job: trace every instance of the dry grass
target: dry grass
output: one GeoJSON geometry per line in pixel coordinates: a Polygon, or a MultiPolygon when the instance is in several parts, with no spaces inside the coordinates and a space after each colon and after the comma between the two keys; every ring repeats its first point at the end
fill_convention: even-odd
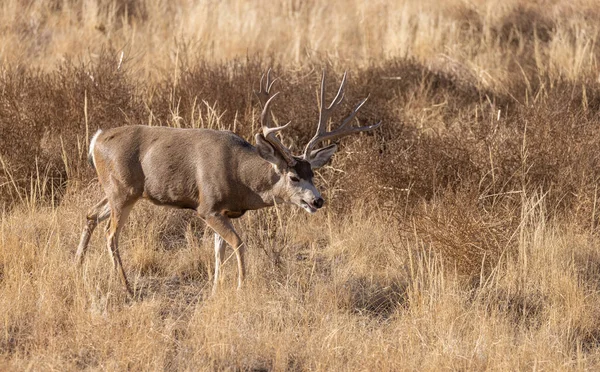
{"type": "Polygon", "coordinates": [[[598,74],[600,12],[594,1],[369,2],[352,1],[218,2],[124,0],[52,1],[6,0],[0,8],[0,370],[520,370],[594,370],[600,367],[600,252],[598,213],[600,80],[598,74]],[[251,212],[235,223],[249,247],[249,279],[243,292],[235,291],[235,264],[226,263],[224,282],[217,296],[209,297],[213,270],[212,233],[192,214],[139,203],[121,237],[123,262],[137,293],[129,300],[112,272],[101,229],[94,236],[83,269],[72,264],[85,209],[99,199],[99,188],[85,160],[89,137],[98,128],[140,124],[230,129],[249,140],[256,129],[257,103],[252,93],[264,68],[273,66],[283,98],[274,109],[280,121],[294,120],[284,140],[296,151],[309,137],[317,116],[316,93],[321,68],[328,67],[332,91],[343,69],[351,72],[345,109],[369,93],[371,98],[360,114],[360,123],[385,122],[378,132],[345,140],[333,162],[316,177],[329,205],[314,217],[290,207],[251,212]]]}
{"type": "Polygon", "coordinates": [[[294,211],[283,221],[284,229],[279,229],[274,211],[255,212],[239,225],[250,245],[250,280],[244,291],[236,292],[234,264],[227,265],[226,279],[218,296],[209,298],[212,236],[201,229],[185,229],[186,224],[157,222],[162,220],[181,221],[176,212],[143,205],[138,208],[123,237],[123,257],[139,297],[128,301],[118,281],[110,275],[110,263],[101,237],[95,237],[90,254],[81,272],[71,263],[79,235],[80,205],[92,202],[77,193],[64,199],[60,207],[17,208],[2,218],[2,281],[0,306],[3,310],[1,347],[5,368],[12,369],[228,369],[280,370],[385,369],[487,369],[500,370],[529,368],[556,369],[594,368],[599,363],[597,344],[600,336],[597,238],[572,226],[547,222],[544,200],[535,195],[524,202],[523,219],[514,236],[514,243],[495,264],[489,274],[462,276],[438,254],[423,234],[403,235],[397,223],[361,209],[341,219],[330,211],[310,218],[294,211]],[[256,220],[273,222],[263,230],[250,229],[256,220]],[[170,244],[162,243],[166,235],[170,244]]]}

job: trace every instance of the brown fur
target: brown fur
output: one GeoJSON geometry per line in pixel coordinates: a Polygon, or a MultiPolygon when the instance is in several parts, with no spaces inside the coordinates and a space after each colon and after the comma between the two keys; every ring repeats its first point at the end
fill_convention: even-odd
{"type": "Polygon", "coordinates": [[[270,190],[277,175],[268,162],[262,159],[252,145],[230,132],[202,129],[179,129],[159,127],[128,126],[111,129],[101,133],[97,139],[94,154],[99,180],[105,189],[126,187],[126,200],[132,202],[140,198],[144,198],[158,205],[166,205],[197,210],[200,216],[204,218],[211,214],[240,213],[246,210],[262,208],[273,204],[270,199],[265,200],[264,194],[270,190]]]}

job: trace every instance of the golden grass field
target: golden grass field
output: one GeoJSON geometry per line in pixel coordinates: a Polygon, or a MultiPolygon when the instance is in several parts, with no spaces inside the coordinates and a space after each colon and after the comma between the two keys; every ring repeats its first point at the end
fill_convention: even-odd
{"type": "Polygon", "coordinates": [[[314,371],[489,370],[597,370],[600,366],[600,244],[598,186],[600,179],[600,8],[595,0],[425,1],[311,1],[4,0],[0,8],[0,370],[167,370],[314,371]],[[102,198],[100,187],[85,159],[90,136],[98,129],[133,124],[229,129],[250,141],[258,126],[259,104],[253,93],[262,72],[272,66],[282,97],[273,110],[280,121],[293,121],[283,140],[297,153],[312,135],[317,121],[317,90],[322,69],[328,69],[330,95],[344,70],[350,72],[345,110],[370,93],[370,99],[358,116],[361,125],[384,120],[377,132],[346,138],[331,164],[317,173],[316,182],[328,204],[314,216],[287,205],[251,212],[234,223],[247,245],[248,277],[243,290],[236,290],[236,264],[227,261],[218,294],[210,296],[214,268],[212,232],[191,212],[138,203],[121,236],[120,252],[136,296],[129,298],[113,272],[101,225],[93,236],[84,266],[77,268],[74,257],[87,209],[102,198]]]}

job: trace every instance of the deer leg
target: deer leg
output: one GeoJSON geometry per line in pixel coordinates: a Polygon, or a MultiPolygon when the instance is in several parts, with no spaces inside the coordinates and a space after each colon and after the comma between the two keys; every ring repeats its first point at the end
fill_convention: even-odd
{"type": "Polygon", "coordinates": [[[90,209],[86,217],[86,224],[84,227],[76,254],[76,262],[79,266],[82,264],[91,236],[97,225],[101,222],[107,219],[110,215],[110,208],[107,198],[103,198],[100,202],[90,209]]]}
{"type": "Polygon", "coordinates": [[[130,203],[122,206],[113,205],[111,209],[110,224],[107,230],[107,245],[110,256],[112,260],[114,270],[118,270],[122,281],[129,295],[134,295],[131,289],[124,270],[118,249],[118,241],[119,235],[125,223],[134,203],[130,203]]]}
{"type": "Polygon", "coordinates": [[[235,231],[232,224],[228,218],[219,214],[215,214],[207,217],[205,220],[209,226],[229,244],[234,250],[236,256],[238,267],[238,289],[240,289],[244,280],[245,274],[245,269],[244,254],[245,248],[243,242],[235,231]]]}
{"type": "Polygon", "coordinates": [[[217,288],[218,284],[220,269],[221,271],[221,266],[223,262],[225,250],[225,242],[223,238],[217,233],[215,233],[214,236],[215,261],[215,266],[214,281],[213,285],[212,294],[216,293],[217,288]]]}

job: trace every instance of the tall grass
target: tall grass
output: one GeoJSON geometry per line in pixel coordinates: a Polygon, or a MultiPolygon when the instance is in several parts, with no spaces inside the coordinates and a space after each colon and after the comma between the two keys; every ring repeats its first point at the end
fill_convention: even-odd
{"type": "MultiPolygon", "coordinates": [[[[239,227],[251,248],[249,258],[250,278],[244,291],[236,292],[234,264],[228,265],[219,295],[209,298],[212,257],[211,234],[199,226],[187,229],[189,216],[143,204],[138,207],[123,236],[123,258],[139,297],[131,302],[112,273],[102,236],[96,236],[84,267],[78,271],[72,261],[79,233],[80,205],[93,202],[87,194],[77,193],[64,198],[60,207],[39,206],[32,210],[20,207],[2,216],[2,287],[3,330],[0,344],[6,368],[115,369],[369,369],[451,369],[592,368],[597,364],[597,338],[600,330],[596,310],[600,304],[597,294],[598,258],[595,237],[572,225],[547,220],[547,200],[540,194],[524,198],[521,215],[512,243],[506,245],[490,270],[464,276],[423,232],[402,233],[402,222],[385,219],[381,214],[361,209],[342,217],[330,211],[310,217],[288,208],[281,211],[283,229],[278,227],[276,211],[254,212],[239,227]]],[[[429,234],[441,233],[430,228],[429,234]]]]}
{"type": "Polygon", "coordinates": [[[597,67],[599,13],[593,1],[426,2],[292,1],[283,2],[103,1],[6,1],[0,7],[0,369],[185,370],[481,370],[560,369],[597,370],[599,363],[600,255],[598,251],[598,161],[600,90],[597,67]],[[273,109],[278,121],[293,120],[283,139],[297,153],[312,135],[317,116],[316,96],[322,68],[328,69],[328,91],[332,91],[344,70],[349,70],[348,92],[342,112],[367,95],[371,97],[359,115],[360,124],[385,122],[377,132],[345,139],[331,164],[320,171],[315,179],[329,204],[314,217],[287,205],[250,213],[234,223],[249,246],[249,277],[244,291],[235,291],[235,266],[228,262],[219,294],[209,298],[213,270],[212,233],[193,213],[158,208],[140,202],[121,236],[123,261],[137,296],[129,300],[112,272],[101,228],[94,236],[84,266],[78,270],[72,261],[85,210],[102,196],[86,158],[88,142],[95,129],[134,124],[226,129],[250,140],[257,127],[258,105],[253,93],[261,73],[272,66],[282,98],[273,109]]]}

